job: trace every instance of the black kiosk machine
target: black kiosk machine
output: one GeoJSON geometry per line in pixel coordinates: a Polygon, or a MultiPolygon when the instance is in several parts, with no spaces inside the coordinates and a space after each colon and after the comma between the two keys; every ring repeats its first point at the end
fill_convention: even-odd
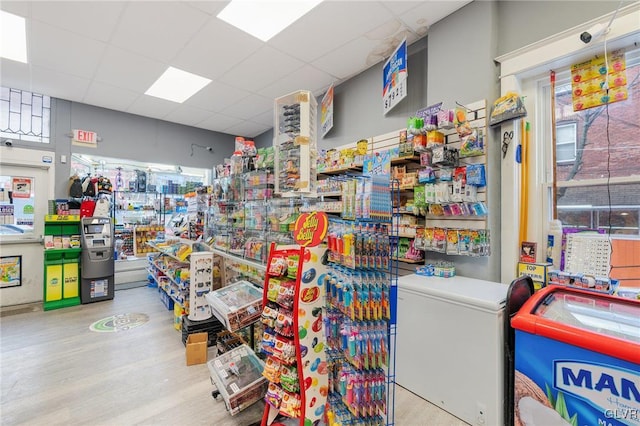
{"type": "Polygon", "coordinates": [[[105,300],[113,299],[115,287],[114,282],[114,256],[113,227],[111,219],[106,217],[83,217],[81,221],[82,243],[81,266],[81,286],[80,297],[83,304],[105,300]]]}

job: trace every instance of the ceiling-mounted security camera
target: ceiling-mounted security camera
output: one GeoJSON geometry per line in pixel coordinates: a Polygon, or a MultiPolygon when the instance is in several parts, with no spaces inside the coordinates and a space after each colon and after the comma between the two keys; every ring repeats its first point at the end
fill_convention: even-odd
{"type": "Polygon", "coordinates": [[[580,39],[583,43],[588,44],[593,40],[597,40],[597,39],[608,31],[608,28],[601,24],[597,24],[590,28],[586,31],[580,34],[580,39]]]}
{"type": "Polygon", "coordinates": [[[12,141],[9,139],[5,139],[4,142],[5,146],[10,147],[14,146],[13,145],[12,141]]]}

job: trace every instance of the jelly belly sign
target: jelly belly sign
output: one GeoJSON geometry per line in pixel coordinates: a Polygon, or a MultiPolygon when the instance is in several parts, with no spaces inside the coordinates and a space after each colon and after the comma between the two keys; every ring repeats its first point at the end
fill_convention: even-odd
{"type": "Polygon", "coordinates": [[[322,212],[311,212],[300,215],[296,221],[294,231],[294,238],[297,244],[304,247],[313,247],[319,245],[324,239],[327,233],[328,227],[328,219],[326,213],[322,212]]]}

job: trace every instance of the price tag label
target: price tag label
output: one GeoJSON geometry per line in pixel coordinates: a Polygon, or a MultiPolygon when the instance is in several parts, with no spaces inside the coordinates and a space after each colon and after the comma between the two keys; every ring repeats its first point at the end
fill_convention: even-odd
{"type": "Polygon", "coordinates": [[[226,379],[228,376],[228,374],[226,370],[225,369],[221,369],[219,370],[220,376],[224,379],[226,379]]]}
{"type": "Polygon", "coordinates": [[[221,369],[222,367],[222,362],[221,364],[220,360],[216,360],[215,359],[214,364],[218,369],[221,369]]]}
{"type": "Polygon", "coordinates": [[[230,388],[232,392],[232,393],[236,393],[240,390],[236,383],[231,383],[230,388]]]}

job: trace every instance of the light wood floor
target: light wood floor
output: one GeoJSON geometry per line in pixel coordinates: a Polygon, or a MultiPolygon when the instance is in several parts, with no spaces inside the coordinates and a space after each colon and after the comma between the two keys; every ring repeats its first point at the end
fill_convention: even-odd
{"type": "MultiPolygon", "coordinates": [[[[186,367],[180,332],[173,328],[173,312],[167,310],[161,302],[156,289],[140,287],[132,289],[117,291],[114,300],[50,311],[23,312],[1,316],[0,321],[0,420],[2,425],[162,425],[195,424],[221,426],[247,426],[260,420],[263,404],[259,402],[233,417],[227,413],[224,403],[212,400],[209,373],[205,364],[186,367]],[[150,318],[148,323],[140,327],[118,333],[97,333],[89,330],[90,324],[105,317],[124,313],[145,313],[150,318]]],[[[398,386],[396,392],[396,425],[462,426],[467,424],[398,386]]]]}

